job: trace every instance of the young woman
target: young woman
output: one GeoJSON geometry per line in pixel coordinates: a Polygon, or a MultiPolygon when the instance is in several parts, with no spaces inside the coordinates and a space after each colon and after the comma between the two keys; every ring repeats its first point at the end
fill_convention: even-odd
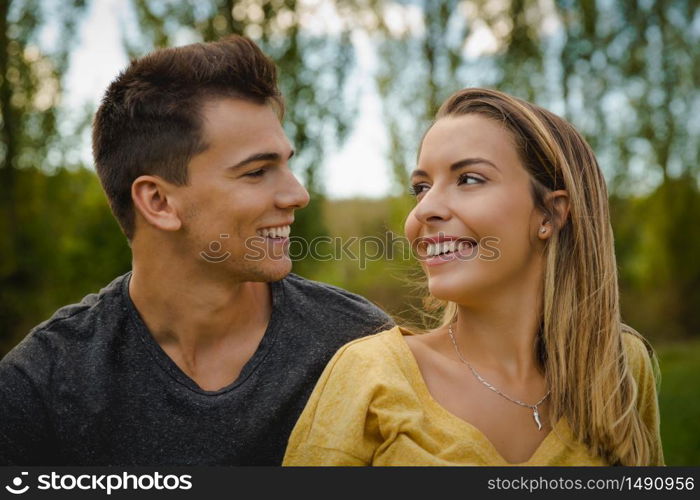
{"type": "Polygon", "coordinates": [[[663,465],[653,353],[643,337],[621,323],[615,260],[605,182],[591,148],[569,123],[542,108],[493,90],[464,89],[445,101],[422,142],[417,168],[410,177],[417,203],[405,222],[406,236],[413,242],[426,274],[431,296],[446,302],[443,325],[419,336],[399,327],[345,345],[328,364],[291,436],[284,463],[294,465],[663,465]]]}

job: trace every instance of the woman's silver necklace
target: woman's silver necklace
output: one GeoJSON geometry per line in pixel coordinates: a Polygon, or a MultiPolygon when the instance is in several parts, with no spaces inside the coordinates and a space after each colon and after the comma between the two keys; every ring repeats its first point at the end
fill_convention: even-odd
{"type": "Polygon", "coordinates": [[[461,362],[465,364],[470,370],[477,380],[494,392],[506,399],[521,406],[529,408],[533,410],[533,417],[538,428],[538,431],[542,429],[538,407],[550,394],[549,389],[547,392],[538,402],[532,405],[513,398],[505,394],[487,381],[480,375],[462,355],[455,338],[452,327],[452,323],[448,327],[448,332],[457,355],[461,362]]]}

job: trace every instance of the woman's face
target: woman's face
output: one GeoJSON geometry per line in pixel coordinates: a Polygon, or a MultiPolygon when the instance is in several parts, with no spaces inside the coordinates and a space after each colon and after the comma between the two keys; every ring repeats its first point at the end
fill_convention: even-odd
{"type": "Polygon", "coordinates": [[[405,233],[419,254],[428,279],[430,292],[435,297],[465,305],[476,305],[484,301],[491,301],[499,294],[523,291],[539,281],[542,271],[542,242],[552,229],[548,224],[545,234],[539,232],[545,219],[544,214],[534,206],[529,175],[519,159],[511,133],[496,121],[478,114],[442,118],[435,123],[425,136],[419,156],[417,169],[410,176],[417,203],[405,222],[405,233]]]}

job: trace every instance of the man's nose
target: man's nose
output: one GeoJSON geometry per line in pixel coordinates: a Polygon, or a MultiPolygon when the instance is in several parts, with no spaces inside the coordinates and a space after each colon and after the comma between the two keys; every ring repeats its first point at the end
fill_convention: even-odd
{"type": "Polygon", "coordinates": [[[310,197],[308,192],[289,169],[282,180],[283,184],[277,194],[276,201],[278,207],[288,209],[298,209],[306,207],[308,205],[310,197]]]}

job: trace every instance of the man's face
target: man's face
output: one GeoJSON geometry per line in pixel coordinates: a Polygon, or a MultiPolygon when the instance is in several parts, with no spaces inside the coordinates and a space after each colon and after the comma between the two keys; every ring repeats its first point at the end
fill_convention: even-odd
{"type": "Polygon", "coordinates": [[[204,271],[241,281],[277,281],[291,271],[291,261],[288,256],[289,230],[294,218],[294,210],[307,206],[309,199],[308,193],[295,178],[288,165],[293,150],[273,109],[267,105],[261,105],[238,99],[223,98],[207,101],[203,108],[203,137],[208,147],[205,151],[193,157],[189,164],[189,183],[179,188],[175,196],[182,222],[184,259],[196,259],[204,271]]]}

